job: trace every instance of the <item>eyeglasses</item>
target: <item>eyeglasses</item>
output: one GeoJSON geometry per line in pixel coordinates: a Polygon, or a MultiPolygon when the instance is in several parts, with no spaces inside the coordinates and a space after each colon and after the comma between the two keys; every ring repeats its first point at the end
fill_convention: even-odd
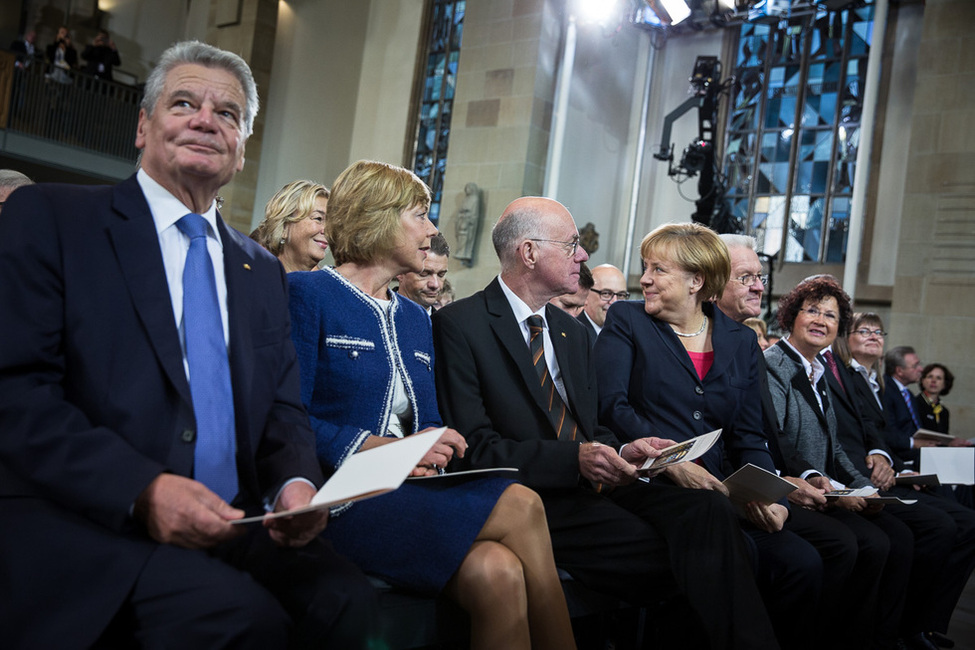
{"type": "Polygon", "coordinates": [[[569,241],[564,241],[544,239],[531,238],[530,241],[556,243],[568,248],[570,251],[569,257],[574,257],[580,244],[580,238],[577,236],[569,241]]]}
{"type": "Polygon", "coordinates": [[[608,290],[598,290],[600,291],[592,290],[599,296],[602,301],[607,302],[611,301],[614,297],[620,300],[626,300],[630,297],[630,293],[626,291],[616,292],[606,289],[608,290]]]}
{"type": "Polygon", "coordinates": [[[767,285],[769,277],[768,275],[756,274],[745,274],[734,279],[743,285],[749,287],[753,285],[757,279],[763,286],[767,285]]]}
{"type": "Polygon", "coordinates": [[[883,338],[888,334],[880,329],[876,329],[872,330],[867,328],[861,328],[853,331],[861,337],[867,338],[871,336],[871,335],[878,338],[883,338]]]}
{"type": "Polygon", "coordinates": [[[804,312],[811,317],[815,319],[821,317],[825,320],[833,324],[838,323],[838,315],[832,312],[822,312],[818,309],[814,307],[802,309],[798,311],[804,312]]]}

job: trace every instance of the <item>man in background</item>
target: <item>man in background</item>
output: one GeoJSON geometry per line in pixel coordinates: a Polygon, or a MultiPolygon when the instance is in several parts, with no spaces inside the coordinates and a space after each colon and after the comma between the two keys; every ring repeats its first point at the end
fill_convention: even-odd
{"type": "Polygon", "coordinates": [[[618,300],[625,300],[629,298],[625,279],[621,271],[616,267],[610,264],[603,264],[592,269],[593,285],[586,302],[584,313],[579,315],[578,319],[597,337],[600,332],[606,319],[606,314],[611,305],[618,300]]]}
{"type": "Polygon", "coordinates": [[[448,269],[448,264],[450,249],[442,233],[438,233],[432,240],[421,272],[409,272],[396,276],[399,282],[398,293],[420,305],[430,314],[435,310],[435,305],[440,299],[448,269]]]}

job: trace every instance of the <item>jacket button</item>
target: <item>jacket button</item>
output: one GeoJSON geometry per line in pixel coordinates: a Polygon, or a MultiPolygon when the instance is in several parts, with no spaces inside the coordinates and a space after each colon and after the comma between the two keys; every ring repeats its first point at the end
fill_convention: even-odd
{"type": "Polygon", "coordinates": [[[193,442],[195,439],[195,431],[191,429],[187,429],[182,432],[181,437],[182,441],[189,443],[193,442]]]}
{"type": "Polygon", "coordinates": [[[692,415],[695,420],[701,420],[703,414],[699,411],[694,411],[692,415]]]}
{"type": "Polygon", "coordinates": [[[700,386],[695,386],[695,392],[699,395],[703,395],[704,393],[704,391],[702,387],[700,386]]]}
{"type": "Polygon", "coordinates": [[[353,350],[349,352],[349,357],[352,359],[356,359],[359,355],[358,351],[354,350],[353,350]]]}

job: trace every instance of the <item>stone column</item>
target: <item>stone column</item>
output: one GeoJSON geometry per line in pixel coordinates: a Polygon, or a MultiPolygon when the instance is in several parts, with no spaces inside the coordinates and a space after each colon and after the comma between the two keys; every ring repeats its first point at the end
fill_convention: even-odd
{"type": "Polygon", "coordinates": [[[232,182],[222,189],[220,195],[224,200],[221,214],[230,225],[245,233],[249,232],[255,201],[260,199],[255,196],[260,165],[266,101],[269,87],[278,12],[278,0],[211,0],[206,41],[210,44],[240,55],[250,66],[256,81],[262,105],[254,124],[254,132],[247,141],[244,169],[236,175],[232,182]]]}
{"type": "Polygon", "coordinates": [[[975,435],[975,251],[975,36],[975,4],[969,0],[927,0],[924,11],[906,186],[904,192],[888,346],[913,345],[924,363],[939,361],[949,367],[955,376],[955,387],[945,402],[951,412],[951,431],[969,438],[975,435]]]}

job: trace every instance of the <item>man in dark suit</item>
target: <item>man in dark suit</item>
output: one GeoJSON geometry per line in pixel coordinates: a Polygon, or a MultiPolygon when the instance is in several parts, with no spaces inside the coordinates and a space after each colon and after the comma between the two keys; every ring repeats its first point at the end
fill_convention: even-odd
{"type": "Polygon", "coordinates": [[[430,246],[421,272],[415,272],[411,271],[397,276],[398,284],[397,292],[415,302],[425,309],[431,315],[440,298],[448,270],[448,261],[450,253],[449,245],[443,235],[439,233],[430,239],[430,246]]]}
{"type": "Polygon", "coordinates": [[[1,214],[7,236],[0,244],[0,443],[0,572],[9,595],[0,609],[1,645],[20,648],[78,648],[138,644],[158,648],[176,641],[184,648],[283,648],[293,619],[292,645],[347,647],[359,643],[375,597],[360,573],[317,537],[328,521],[324,510],[245,526],[231,524],[246,515],[307,505],[322,479],[307,418],[300,401],[295,353],[290,340],[284,273],[277,261],[218,217],[215,195],[244,165],[244,145],[258,107],[256,87],[247,64],[237,56],[193,41],[167,49],[148,81],[135,140],[142,153],[140,172],[115,187],[36,185],[17,190],[1,214]]]}
{"type": "Polygon", "coordinates": [[[572,318],[548,302],[552,297],[577,290],[580,264],[589,256],[578,246],[579,235],[571,215],[558,201],[530,196],[510,203],[493,229],[493,240],[503,271],[485,290],[448,306],[433,315],[438,394],[444,421],[467,437],[469,448],[464,460],[468,467],[517,467],[522,481],[543,496],[557,564],[587,586],[638,602],[650,602],[681,591],[697,613],[712,648],[768,648],[777,646],[749,567],[743,539],[729,502],[722,494],[638,482],[636,468],[669,442],[647,437],[624,446],[596,420],[595,371],[588,332],[572,318]]]}
{"type": "Polygon", "coordinates": [[[934,443],[915,441],[912,437],[921,425],[914,406],[914,397],[908,387],[919,380],[923,369],[923,365],[914,349],[908,346],[898,346],[889,349],[884,357],[885,387],[881,399],[886,420],[885,435],[886,441],[892,451],[915,468],[919,468],[919,447],[934,443]]]}
{"type": "Polygon", "coordinates": [[[629,298],[629,294],[627,290],[626,279],[621,271],[616,267],[610,264],[602,264],[592,269],[592,288],[586,300],[585,310],[577,316],[578,320],[592,332],[594,338],[598,335],[604,324],[609,307],[618,300],[625,300],[629,298]]]}

